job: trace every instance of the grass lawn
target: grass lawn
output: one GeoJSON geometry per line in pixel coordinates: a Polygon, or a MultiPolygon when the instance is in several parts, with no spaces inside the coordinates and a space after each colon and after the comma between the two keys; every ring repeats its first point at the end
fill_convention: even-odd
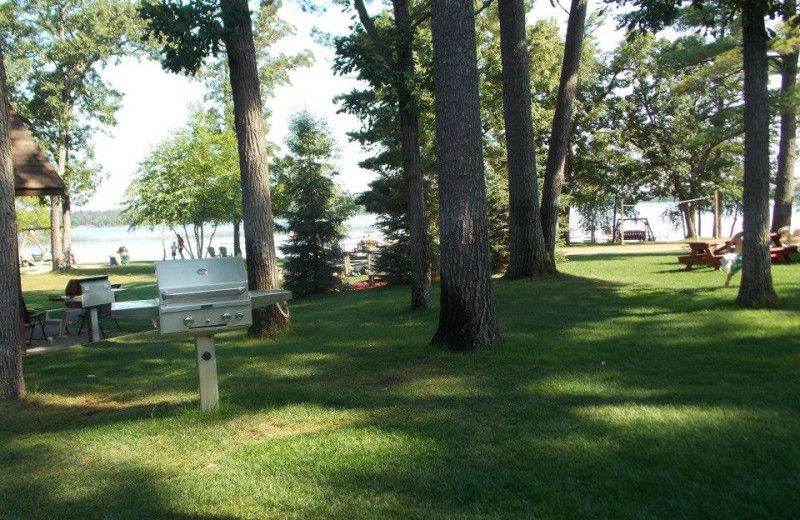
{"type": "MultiPolygon", "coordinates": [[[[408,311],[409,289],[397,287],[308,298],[292,302],[292,329],[276,341],[255,341],[238,332],[218,336],[221,411],[209,414],[198,412],[192,340],[161,339],[154,331],[25,359],[28,400],[0,408],[0,518],[422,518],[797,518],[800,502],[800,263],[773,267],[781,308],[754,312],[734,306],[735,288],[723,288],[724,274],[703,266],[686,273],[670,253],[631,255],[604,254],[575,256],[561,266],[562,274],[536,283],[496,281],[496,302],[505,345],[470,355],[454,355],[429,347],[439,310],[408,311]]],[[[134,266],[124,283],[151,292],[153,280],[134,266]]],[[[50,289],[26,285],[26,297],[32,302],[50,289]]],[[[58,277],[51,293],[64,290],[58,277]]]]}

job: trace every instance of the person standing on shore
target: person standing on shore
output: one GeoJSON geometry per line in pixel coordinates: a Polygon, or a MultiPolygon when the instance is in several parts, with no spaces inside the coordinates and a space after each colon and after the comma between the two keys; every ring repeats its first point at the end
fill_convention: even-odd
{"type": "Polygon", "coordinates": [[[176,233],[177,239],[177,241],[178,251],[182,259],[185,259],[183,251],[184,251],[184,245],[185,243],[183,237],[179,234],[176,233]]]}
{"type": "Polygon", "coordinates": [[[177,249],[178,249],[176,244],[173,240],[173,242],[170,248],[171,250],[171,255],[173,260],[177,259],[176,258],[177,249]]]}

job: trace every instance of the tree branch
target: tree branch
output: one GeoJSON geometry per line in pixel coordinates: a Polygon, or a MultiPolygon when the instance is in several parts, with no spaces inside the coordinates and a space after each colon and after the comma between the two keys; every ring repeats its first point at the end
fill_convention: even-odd
{"type": "Polygon", "coordinates": [[[480,8],[474,12],[474,16],[477,16],[486,9],[492,4],[494,0],[484,0],[480,8]]]}
{"type": "Polygon", "coordinates": [[[354,0],[354,4],[359,16],[360,21],[366,32],[372,41],[381,57],[393,72],[399,69],[396,62],[392,57],[389,51],[385,46],[379,36],[375,26],[367,11],[363,0],[354,0]]]}
{"type": "Polygon", "coordinates": [[[559,0],[550,0],[551,6],[554,8],[558,7],[568,15],[569,15],[569,10],[562,6],[559,0]]]}
{"type": "Polygon", "coordinates": [[[429,19],[431,14],[430,7],[424,11],[414,20],[410,24],[412,29],[414,29],[429,19]]]}

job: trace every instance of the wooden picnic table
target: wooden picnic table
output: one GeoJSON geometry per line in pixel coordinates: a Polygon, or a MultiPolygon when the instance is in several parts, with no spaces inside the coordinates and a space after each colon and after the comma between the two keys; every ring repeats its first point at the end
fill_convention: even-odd
{"type": "Polygon", "coordinates": [[[727,248],[727,242],[722,248],[717,248],[717,242],[698,241],[686,243],[689,249],[689,254],[678,256],[679,263],[686,265],[686,270],[691,270],[693,265],[712,265],[717,271],[720,267],[720,261],[723,255],[723,249],[727,248]]]}
{"type": "Polygon", "coordinates": [[[784,262],[788,263],[791,262],[790,255],[798,252],[798,245],[785,245],[780,241],[781,236],[780,233],[770,233],[771,244],[770,247],[770,256],[773,262],[784,262]]]}
{"type": "MultiPolygon", "coordinates": [[[[705,241],[688,242],[689,254],[678,256],[679,263],[686,265],[686,270],[691,270],[692,266],[696,264],[701,265],[711,265],[716,269],[720,269],[720,261],[724,254],[730,252],[731,240],[729,239],[724,241],[721,246],[717,247],[718,243],[705,241]]],[[[798,246],[794,245],[785,246],[780,240],[780,233],[770,233],[770,256],[773,263],[778,262],[791,262],[790,255],[798,252],[798,246]]]]}

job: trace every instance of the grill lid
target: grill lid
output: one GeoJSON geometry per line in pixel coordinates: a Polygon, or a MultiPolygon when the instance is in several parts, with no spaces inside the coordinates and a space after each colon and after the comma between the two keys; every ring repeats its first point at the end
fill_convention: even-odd
{"type": "Polygon", "coordinates": [[[181,303],[206,301],[235,300],[249,300],[249,295],[246,276],[242,259],[233,257],[155,262],[156,268],[158,291],[162,306],[181,303]]]}
{"type": "Polygon", "coordinates": [[[85,282],[102,281],[108,280],[108,275],[103,275],[101,276],[97,276],[78,278],[74,278],[69,281],[65,289],[65,294],[68,296],[77,296],[83,294],[83,290],[81,284],[85,282]]]}

